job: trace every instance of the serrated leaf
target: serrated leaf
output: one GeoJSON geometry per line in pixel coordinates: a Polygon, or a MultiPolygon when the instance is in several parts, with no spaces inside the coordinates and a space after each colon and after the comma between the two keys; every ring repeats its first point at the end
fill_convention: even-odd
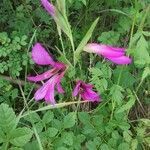
{"type": "Polygon", "coordinates": [[[66,132],[64,133],[63,133],[62,137],[63,143],[64,143],[69,146],[73,145],[73,133],[71,132],[66,132]]]}
{"type": "Polygon", "coordinates": [[[131,97],[130,99],[126,104],[121,106],[119,110],[116,111],[116,113],[121,113],[125,111],[130,110],[135,103],[135,99],[132,95],[132,99],[131,97]]]}
{"type": "Polygon", "coordinates": [[[90,117],[88,113],[86,112],[79,112],[78,115],[79,120],[84,124],[85,124],[85,125],[90,123],[90,117]]]}
{"type": "Polygon", "coordinates": [[[40,150],[37,140],[35,141],[29,142],[24,146],[24,150],[40,150]]]}
{"type": "Polygon", "coordinates": [[[109,44],[114,45],[119,41],[120,35],[118,32],[112,31],[107,31],[109,32],[104,32],[98,37],[98,41],[105,44],[109,44]]]}
{"type": "Polygon", "coordinates": [[[118,150],[129,150],[130,148],[128,143],[122,143],[118,146],[118,150]]]}
{"type": "Polygon", "coordinates": [[[124,93],[124,90],[121,86],[117,85],[114,84],[111,88],[110,91],[111,96],[114,101],[115,101],[120,105],[122,102],[123,97],[124,97],[122,93],[123,91],[124,93]]]}
{"type": "Polygon", "coordinates": [[[47,129],[46,134],[48,137],[55,137],[57,135],[58,131],[58,129],[51,127],[47,129]]]}
{"type": "Polygon", "coordinates": [[[124,88],[129,88],[133,86],[136,80],[135,79],[135,78],[130,72],[128,67],[122,67],[124,68],[120,67],[117,67],[114,71],[113,78],[116,84],[117,83],[119,78],[119,85],[123,87],[124,88]],[[121,71],[121,75],[120,77],[120,73],[121,71]]]}
{"type": "Polygon", "coordinates": [[[107,144],[103,144],[100,146],[100,150],[110,150],[107,144]]]}
{"type": "Polygon", "coordinates": [[[10,107],[6,104],[1,104],[0,107],[0,127],[4,132],[8,134],[11,130],[15,129],[17,120],[16,121],[16,116],[12,108],[8,108],[10,107]]]}
{"type": "Polygon", "coordinates": [[[54,117],[54,115],[52,111],[47,111],[44,115],[42,121],[46,124],[52,121],[54,117]]]}
{"type": "Polygon", "coordinates": [[[70,128],[74,126],[76,122],[76,113],[74,112],[69,113],[67,116],[65,116],[63,123],[65,129],[68,128],[70,128]]]}
{"type": "Polygon", "coordinates": [[[33,113],[33,114],[28,115],[30,116],[25,116],[24,119],[30,122],[31,122],[35,123],[41,121],[40,117],[37,113],[33,113]]]}
{"type": "Polygon", "coordinates": [[[137,43],[136,49],[134,54],[135,60],[135,64],[139,65],[143,65],[142,66],[146,64],[149,64],[150,62],[150,56],[148,50],[148,43],[142,34],[141,36],[137,43]]]}
{"type": "Polygon", "coordinates": [[[11,132],[11,134],[10,138],[11,136],[10,143],[16,146],[20,147],[24,146],[28,141],[29,143],[29,141],[31,138],[33,133],[32,132],[29,128],[24,127],[22,128],[18,128],[14,130],[11,132]]]}

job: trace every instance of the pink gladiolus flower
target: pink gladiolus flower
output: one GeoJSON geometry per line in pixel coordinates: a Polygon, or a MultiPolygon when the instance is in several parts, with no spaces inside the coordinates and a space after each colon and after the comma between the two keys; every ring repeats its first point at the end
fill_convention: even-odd
{"type": "Polygon", "coordinates": [[[41,3],[47,12],[53,17],[55,16],[55,9],[54,5],[53,5],[47,0],[41,0],[41,3]]]}
{"type": "Polygon", "coordinates": [[[77,82],[73,92],[73,96],[75,96],[80,95],[83,100],[85,100],[89,101],[94,102],[94,101],[99,102],[100,100],[101,99],[99,94],[94,91],[93,91],[92,87],[93,89],[93,85],[84,83],[84,82],[80,80],[78,81],[77,82]]]}
{"type": "Polygon", "coordinates": [[[125,56],[125,52],[126,53],[124,48],[114,47],[107,45],[94,43],[90,43],[88,44],[84,47],[84,51],[91,53],[95,53],[99,55],[101,55],[107,59],[113,62],[114,63],[122,65],[126,64],[130,64],[132,60],[127,56],[125,56]]]}
{"type": "Polygon", "coordinates": [[[34,96],[35,100],[40,100],[44,98],[47,103],[55,104],[54,93],[55,89],[55,85],[58,92],[59,93],[64,93],[64,91],[62,87],[60,82],[64,75],[67,68],[68,67],[64,64],[60,62],[55,62],[53,59],[44,48],[40,43],[36,43],[33,48],[32,51],[32,58],[35,63],[41,65],[49,65],[53,67],[52,69],[47,71],[42,74],[35,76],[32,77],[32,76],[27,77],[27,79],[31,81],[36,82],[44,80],[49,80],[45,82],[41,88],[37,90],[34,96]]]}

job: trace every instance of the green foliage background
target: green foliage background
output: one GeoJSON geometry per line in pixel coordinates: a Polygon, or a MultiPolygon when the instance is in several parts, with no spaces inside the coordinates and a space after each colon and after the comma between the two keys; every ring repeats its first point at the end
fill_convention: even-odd
{"type": "MultiPolygon", "coordinates": [[[[58,103],[55,108],[49,105],[47,106],[44,102],[36,103],[33,98],[36,85],[27,82],[26,78],[28,74],[34,74],[35,70],[40,73],[49,68],[34,65],[31,59],[31,49],[33,44],[38,41],[44,44],[57,59],[66,63],[68,57],[70,62],[73,62],[72,48],[68,37],[71,35],[66,35],[62,32],[63,46],[62,45],[55,22],[44,10],[41,6],[40,0],[1,0],[0,3],[0,149],[5,150],[76,150],[84,149],[93,150],[148,150],[150,147],[150,135],[149,131],[150,125],[149,114],[150,94],[150,26],[150,4],[148,0],[109,0],[66,0],[66,5],[67,17],[71,26],[75,48],[77,48],[82,39],[88,39],[85,35],[96,18],[100,18],[94,31],[89,41],[103,43],[115,46],[128,47],[127,52],[133,59],[133,63],[128,66],[117,66],[100,57],[98,57],[92,54],[80,53],[79,59],[76,68],[69,68],[63,81],[63,85],[67,94],[63,95],[56,95],[56,99],[58,103]],[[73,87],[73,83],[72,79],[81,79],[94,84],[96,90],[101,94],[102,102],[98,104],[80,103],[72,98],[71,93],[73,87]]],[[[78,49],[82,51],[82,43],[78,49]]],[[[60,2],[53,0],[53,4],[60,2]]]]}

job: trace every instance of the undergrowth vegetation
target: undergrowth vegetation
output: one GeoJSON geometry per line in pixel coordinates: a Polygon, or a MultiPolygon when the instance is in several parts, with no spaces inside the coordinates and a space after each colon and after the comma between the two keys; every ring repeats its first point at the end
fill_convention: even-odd
{"type": "MultiPolygon", "coordinates": [[[[41,2],[45,0],[1,0],[0,3],[0,150],[101,150],[146,150],[150,149],[150,113],[149,109],[150,101],[150,11],[150,5],[149,0],[52,0],[51,3],[56,7],[55,14],[47,12],[41,2]],[[50,98],[50,103],[43,100],[37,101],[40,96],[44,99],[41,95],[33,94],[44,84],[52,82],[50,78],[46,83],[42,81],[33,83],[28,80],[29,75],[40,74],[51,68],[50,65],[37,65],[33,53],[35,43],[41,43],[48,53],[53,56],[54,61],[53,63],[57,62],[58,67],[52,65],[55,72],[63,77],[61,82],[63,89],[58,85],[54,104],[50,98]],[[117,64],[113,62],[111,57],[104,57],[90,52],[90,54],[84,51],[85,48],[88,43],[96,43],[118,47],[122,47],[126,49],[126,58],[132,59],[132,63],[117,64]],[[89,95],[83,94],[84,89],[89,94],[87,91],[91,90],[91,84],[93,85],[92,94],[97,95],[96,99],[86,99],[89,95]],[[78,90],[74,89],[76,82],[78,90]],[[60,68],[60,62],[64,63],[60,68]]],[[[42,61],[42,54],[37,61],[42,61]]],[[[60,83],[59,78],[57,83],[60,83]]]]}

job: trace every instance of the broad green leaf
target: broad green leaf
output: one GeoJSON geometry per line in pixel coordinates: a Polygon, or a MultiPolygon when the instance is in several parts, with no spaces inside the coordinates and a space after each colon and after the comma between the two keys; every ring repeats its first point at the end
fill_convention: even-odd
{"type": "Polygon", "coordinates": [[[113,71],[113,78],[116,84],[117,83],[119,79],[119,85],[123,87],[124,88],[129,88],[133,87],[133,86],[136,81],[135,77],[130,73],[129,67],[123,66],[123,68],[119,66],[113,71]],[[121,72],[121,76],[120,74],[121,72]]]}
{"type": "Polygon", "coordinates": [[[74,126],[76,122],[76,113],[74,112],[69,113],[67,116],[65,116],[63,123],[65,129],[68,128],[70,128],[74,126]]]}
{"type": "Polygon", "coordinates": [[[1,130],[2,130],[6,133],[8,134],[11,130],[15,129],[17,120],[16,121],[16,116],[12,108],[8,108],[10,107],[6,104],[1,104],[0,107],[0,126],[1,130]]]}
{"type": "Polygon", "coordinates": [[[130,150],[129,144],[127,143],[122,143],[118,146],[118,150],[130,150]]]}
{"type": "Polygon", "coordinates": [[[47,137],[51,137],[49,138],[54,137],[57,135],[58,131],[58,129],[51,127],[47,129],[46,133],[47,137]]]}
{"type": "Polygon", "coordinates": [[[36,123],[35,126],[37,133],[41,133],[44,127],[42,122],[40,121],[36,123]]]}
{"type": "Polygon", "coordinates": [[[134,54],[135,60],[135,64],[143,66],[146,64],[150,64],[150,56],[148,50],[148,46],[149,48],[148,43],[142,34],[141,36],[137,43],[136,49],[134,54]]]}
{"type": "Polygon", "coordinates": [[[86,112],[79,112],[78,115],[79,120],[84,124],[85,124],[85,125],[90,123],[90,115],[86,112]]]}
{"type": "Polygon", "coordinates": [[[29,142],[24,146],[24,150],[40,150],[40,148],[39,148],[37,140],[35,141],[29,142]]]}
{"type": "Polygon", "coordinates": [[[73,145],[73,136],[74,136],[72,132],[64,132],[66,133],[62,133],[62,137],[63,143],[64,143],[69,146],[73,145]]]}
{"type": "Polygon", "coordinates": [[[86,137],[82,134],[80,135],[74,136],[74,139],[73,146],[75,149],[76,150],[81,149],[82,144],[80,143],[83,143],[85,141],[86,137]]]}
{"type": "Polygon", "coordinates": [[[128,131],[124,131],[123,134],[123,136],[126,142],[130,143],[132,139],[132,138],[128,131]]]}
{"type": "Polygon", "coordinates": [[[99,18],[97,18],[92,24],[90,28],[87,32],[86,34],[78,46],[75,52],[76,62],[78,59],[78,58],[84,47],[87,43],[91,37],[94,30],[99,20],[99,18]]]}
{"type": "Polygon", "coordinates": [[[39,117],[38,113],[32,113],[34,114],[30,114],[29,116],[24,117],[24,119],[30,122],[31,122],[35,123],[41,121],[40,116],[39,117]]]}
{"type": "Polygon", "coordinates": [[[95,143],[92,141],[88,141],[86,144],[86,148],[89,150],[97,150],[95,143]]]}
{"type": "Polygon", "coordinates": [[[103,144],[100,146],[100,150],[110,150],[108,145],[107,144],[103,144]]]}
{"type": "Polygon", "coordinates": [[[11,132],[11,134],[10,138],[11,136],[10,143],[16,146],[20,147],[24,146],[28,141],[29,143],[29,141],[31,138],[33,133],[32,132],[29,128],[24,127],[22,128],[18,128],[14,130],[11,132]]]}
{"type": "Polygon", "coordinates": [[[129,130],[130,126],[131,125],[127,122],[121,122],[119,123],[118,124],[118,125],[121,129],[125,131],[129,130]]]}
{"type": "Polygon", "coordinates": [[[42,119],[42,121],[46,124],[52,121],[54,117],[54,115],[52,111],[47,111],[44,115],[42,119]]]}

